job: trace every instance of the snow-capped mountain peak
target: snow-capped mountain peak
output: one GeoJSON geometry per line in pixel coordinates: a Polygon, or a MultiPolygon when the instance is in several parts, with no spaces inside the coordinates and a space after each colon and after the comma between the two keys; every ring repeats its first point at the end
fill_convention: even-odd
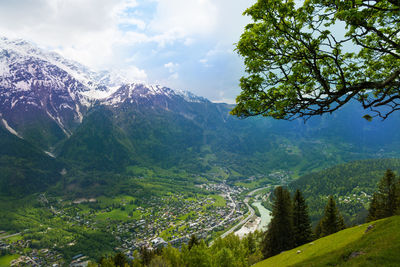
{"type": "Polygon", "coordinates": [[[176,91],[169,88],[158,85],[151,85],[144,83],[132,83],[128,84],[125,84],[120,87],[106,99],[102,102],[106,105],[119,106],[117,105],[128,102],[133,103],[144,99],[151,100],[157,98],[165,98],[169,99],[178,98],[182,98],[188,102],[204,102],[209,100],[204,98],[196,96],[188,91],[176,91]]]}
{"type": "MultiPolygon", "coordinates": [[[[96,80],[98,74],[94,71],[83,65],[77,62],[63,58],[62,56],[57,53],[44,51],[35,45],[20,39],[14,40],[7,39],[6,37],[0,37],[0,61],[2,66],[18,62],[31,61],[39,60],[56,66],[70,75],[85,86],[87,90],[106,90],[108,85],[100,83],[96,80]]],[[[0,70],[0,75],[5,75],[9,74],[0,70]]]]}
{"type": "Polygon", "coordinates": [[[36,123],[40,126],[45,121],[48,128],[43,130],[43,136],[58,127],[59,131],[54,138],[58,138],[63,134],[68,136],[72,134],[74,128],[81,123],[86,113],[94,103],[114,107],[132,103],[167,109],[171,108],[170,103],[180,105],[185,102],[207,102],[206,98],[198,97],[189,92],[181,91],[175,91],[169,88],[158,85],[151,85],[140,82],[133,83],[116,71],[108,72],[109,71],[96,72],[75,61],[69,60],[54,52],[48,52],[31,43],[21,40],[12,40],[0,36],[0,121],[7,121],[7,127],[2,125],[9,130],[13,128],[12,133],[24,137],[28,134],[38,135],[35,133],[25,133],[26,129],[25,125],[36,123]]]}
{"type": "MultiPolygon", "coordinates": [[[[120,87],[124,90],[128,89],[132,92],[127,96],[137,96],[141,97],[159,95],[170,96],[180,96],[191,102],[205,101],[206,99],[195,95],[187,91],[173,90],[169,88],[158,85],[149,85],[142,82],[134,82],[119,71],[101,71],[97,72],[73,60],[66,59],[57,53],[46,51],[33,44],[21,39],[12,40],[5,37],[0,37],[0,81],[4,83],[5,77],[9,77],[13,75],[12,71],[23,69],[30,74],[27,75],[34,80],[35,72],[38,68],[35,63],[42,63],[40,67],[46,66],[57,67],[60,72],[65,72],[64,76],[68,75],[80,84],[78,92],[83,105],[90,105],[92,100],[101,100],[112,97],[120,87]]],[[[34,82],[23,77],[20,82],[15,88],[28,91],[34,82]]],[[[52,80],[57,82],[55,78],[52,76],[52,80]]],[[[51,75],[45,74],[48,79],[51,75]]],[[[63,80],[58,82],[64,82],[63,80]]]]}

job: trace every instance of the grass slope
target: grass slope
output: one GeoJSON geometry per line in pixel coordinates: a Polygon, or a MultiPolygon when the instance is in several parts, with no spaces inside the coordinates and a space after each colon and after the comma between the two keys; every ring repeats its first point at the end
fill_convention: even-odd
{"type": "Polygon", "coordinates": [[[0,267],[6,267],[10,266],[11,261],[18,258],[20,256],[18,255],[6,255],[4,256],[0,256],[0,267]]]}
{"type": "Polygon", "coordinates": [[[257,267],[277,266],[281,267],[286,266],[380,266],[399,266],[400,262],[400,215],[388,218],[346,229],[335,234],[325,237],[270,258],[255,265],[257,267]],[[375,226],[365,234],[366,229],[371,224],[375,226]],[[300,249],[301,253],[297,253],[300,249]],[[353,255],[360,254],[357,256],[353,255]]]}

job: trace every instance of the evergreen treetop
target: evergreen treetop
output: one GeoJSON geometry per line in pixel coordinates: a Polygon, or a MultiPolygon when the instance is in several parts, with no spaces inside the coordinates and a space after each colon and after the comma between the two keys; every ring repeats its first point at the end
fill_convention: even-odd
{"type": "Polygon", "coordinates": [[[299,246],[309,242],[312,240],[312,230],[310,220],[308,213],[308,208],[306,204],[305,200],[300,190],[297,189],[294,195],[293,202],[293,222],[294,238],[295,246],[299,246]]]}
{"type": "Polygon", "coordinates": [[[328,202],[325,208],[324,216],[322,217],[319,225],[320,229],[320,237],[326,236],[337,232],[341,230],[345,229],[345,226],[343,218],[338,209],[336,205],[336,203],[332,195],[330,195],[328,199],[328,202]]]}
{"type": "Polygon", "coordinates": [[[293,248],[294,244],[293,214],[293,210],[292,203],[289,191],[280,186],[275,189],[274,194],[274,199],[272,207],[272,218],[267,231],[264,238],[262,251],[265,258],[273,256],[285,250],[293,248]]]}
{"type": "Polygon", "coordinates": [[[367,217],[367,221],[371,221],[395,215],[399,211],[400,201],[400,191],[399,185],[400,181],[397,181],[394,173],[392,170],[388,169],[385,174],[380,181],[378,185],[378,191],[374,193],[371,202],[370,201],[369,213],[367,217]]]}

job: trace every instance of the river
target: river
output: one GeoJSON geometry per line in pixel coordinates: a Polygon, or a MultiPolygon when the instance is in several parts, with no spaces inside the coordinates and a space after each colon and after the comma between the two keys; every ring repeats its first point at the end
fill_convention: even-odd
{"type": "Polygon", "coordinates": [[[256,201],[258,202],[254,202],[253,205],[258,208],[259,211],[261,216],[261,221],[258,227],[258,231],[259,230],[265,231],[266,230],[268,225],[271,220],[270,211],[266,209],[265,208],[261,203],[260,201],[256,201]]]}

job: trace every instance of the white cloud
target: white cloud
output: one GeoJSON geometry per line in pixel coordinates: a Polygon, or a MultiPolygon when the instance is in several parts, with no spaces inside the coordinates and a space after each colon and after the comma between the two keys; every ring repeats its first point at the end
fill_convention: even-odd
{"type": "Polygon", "coordinates": [[[179,65],[179,64],[171,62],[164,64],[164,67],[167,68],[170,73],[174,72],[179,65]]]}
{"type": "Polygon", "coordinates": [[[135,66],[130,66],[126,68],[118,71],[126,78],[130,81],[147,81],[147,74],[144,70],[140,69],[135,66]]]}
{"type": "Polygon", "coordinates": [[[195,43],[195,39],[193,38],[187,38],[184,40],[184,44],[187,46],[189,46],[195,43]]]}
{"type": "Polygon", "coordinates": [[[177,36],[206,35],[211,31],[212,31],[216,24],[218,11],[213,1],[209,0],[158,0],[158,4],[155,18],[150,25],[150,28],[156,32],[170,32],[171,30],[179,34],[177,36]]]}
{"type": "Polygon", "coordinates": [[[175,40],[181,40],[186,44],[190,44],[193,42],[192,38],[212,38],[217,39],[221,42],[231,45],[238,40],[245,24],[249,22],[249,18],[241,16],[245,9],[249,7],[256,0],[237,0],[233,1],[229,0],[157,0],[158,5],[155,18],[149,25],[150,29],[156,32],[174,32],[175,40]]]}
{"type": "MultiPolygon", "coordinates": [[[[237,79],[231,75],[233,68],[237,73],[241,66],[237,64],[230,66],[220,61],[228,57],[237,57],[233,52],[233,43],[238,41],[244,25],[250,20],[241,16],[242,12],[256,0],[96,0],[21,0],[5,1],[0,0],[0,33],[12,38],[22,38],[58,52],[62,55],[80,62],[95,69],[107,69],[114,68],[135,79],[155,81],[171,81],[170,84],[191,90],[200,95],[215,98],[216,88],[209,86],[215,78],[219,88],[230,88],[237,83],[231,80],[229,84],[222,84],[221,75],[237,79]],[[214,73],[220,73],[211,78],[200,76],[214,73]],[[209,70],[197,76],[199,68],[209,70]],[[188,75],[189,69],[194,75],[188,75]]],[[[227,91],[226,97],[231,97],[227,91]]],[[[233,91],[237,92],[237,86],[233,91]]]]}
{"type": "Polygon", "coordinates": [[[203,58],[198,61],[202,64],[202,66],[206,68],[210,68],[214,66],[211,64],[210,63],[208,58],[203,58]]]}
{"type": "Polygon", "coordinates": [[[119,1],[111,0],[40,0],[36,1],[24,0],[19,1],[4,1],[0,2],[0,32],[12,38],[16,37],[26,39],[34,42],[40,46],[53,49],[65,56],[81,62],[92,67],[105,67],[113,61],[114,51],[116,44],[124,38],[124,33],[118,29],[120,23],[132,25],[136,25],[139,29],[145,27],[144,23],[134,18],[128,19],[123,16],[124,9],[137,6],[136,0],[123,0],[119,1]]]}
{"type": "Polygon", "coordinates": [[[230,98],[225,96],[226,92],[223,91],[219,91],[218,93],[218,97],[213,100],[212,101],[212,102],[217,103],[224,103],[233,104],[235,103],[235,99],[234,98],[230,98]]]}
{"type": "Polygon", "coordinates": [[[119,20],[119,24],[122,25],[128,25],[126,26],[135,25],[140,30],[145,30],[146,27],[146,23],[142,20],[134,18],[122,18],[120,19],[119,20]]]}
{"type": "Polygon", "coordinates": [[[170,78],[168,79],[177,80],[179,79],[179,74],[178,73],[174,73],[168,77],[170,78]]]}
{"type": "Polygon", "coordinates": [[[179,64],[171,62],[167,62],[169,63],[164,64],[164,66],[168,71],[168,72],[172,74],[168,77],[168,80],[177,80],[179,79],[179,75],[177,71],[179,64]]]}

